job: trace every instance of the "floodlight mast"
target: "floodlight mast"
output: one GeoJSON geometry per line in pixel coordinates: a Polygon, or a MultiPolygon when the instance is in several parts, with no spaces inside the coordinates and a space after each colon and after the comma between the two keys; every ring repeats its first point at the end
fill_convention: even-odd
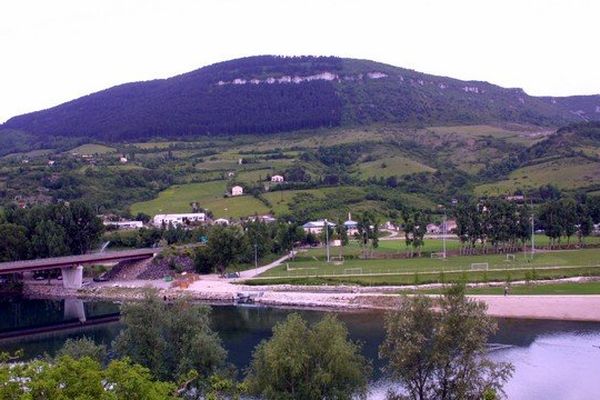
{"type": "Polygon", "coordinates": [[[442,228],[443,242],[443,257],[445,260],[447,256],[446,249],[446,239],[447,227],[447,223],[446,210],[444,213],[442,228]]]}
{"type": "Polygon", "coordinates": [[[533,208],[533,204],[532,200],[530,200],[531,208],[531,257],[533,258],[535,250],[535,225],[533,208]]]}
{"type": "Polygon", "coordinates": [[[330,256],[329,237],[329,233],[328,235],[329,228],[329,224],[326,218],[324,221],[324,222],[326,233],[326,251],[327,263],[331,262],[330,261],[330,256]]]}

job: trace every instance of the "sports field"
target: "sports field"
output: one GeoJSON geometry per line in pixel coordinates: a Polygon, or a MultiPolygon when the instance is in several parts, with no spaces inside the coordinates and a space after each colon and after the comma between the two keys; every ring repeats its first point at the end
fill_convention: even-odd
{"type": "MultiPolygon", "coordinates": [[[[547,279],[572,276],[593,276],[600,275],[600,249],[585,249],[574,251],[557,251],[538,253],[532,258],[521,253],[513,256],[496,255],[460,256],[450,257],[445,260],[426,258],[369,260],[361,259],[346,259],[341,263],[336,261],[329,263],[324,262],[322,258],[310,258],[302,254],[296,260],[269,270],[258,277],[259,281],[274,283],[300,283],[321,280],[325,283],[353,283],[362,284],[397,285],[464,280],[473,282],[547,279]]],[[[333,250],[332,255],[338,255],[333,250]]]]}

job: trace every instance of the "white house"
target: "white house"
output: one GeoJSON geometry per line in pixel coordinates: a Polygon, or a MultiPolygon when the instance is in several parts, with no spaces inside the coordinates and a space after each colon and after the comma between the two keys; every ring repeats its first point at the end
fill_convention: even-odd
{"type": "Polygon", "coordinates": [[[55,161],[53,160],[49,160],[48,163],[49,166],[53,166],[55,163],[55,161]]]}
{"type": "Polygon", "coordinates": [[[352,220],[351,215],[352,214],[348,213],[348,220],[344,222],[344,227],[345,227],[348,234],[351,235],[358,233],[358,222],[352,220]]]}
{"type": "Polygon", "coordinates": [[[110,226],[115,227],[118,229],[138,229],[143,228],[143,222],[141,221],[107,221],[103,222],[104,226],[110,226]]]}
{"type": "Polygon", "coordinates": [[[155,227],[161,227],[163,224],[168,226],[170,224],[173,226],[177,226],[182,225],[187,223],[200,222],[206,222],[206,213],[182,213],[180,214],[161,214],[155,215],[152,222],[155,227]]]}
{"type": "MultiPolygon", "coordinates": [[[[306,233],[320,234],[323,230],[325,226],[325,220],[318,220],[316,221],[310,221],[304,224],[303,228],[306,233]]],[[[334,223],[327,221],[328,226],[333,227],[337,226],[334,223]]]]}
{"type": "Polygon", "coordinates": [[[126,157],[122,156],[119,159],[120,163],[124,164],[128,162],[128,159],[126,157]]]}
{"type": "Polygon", "coordinates": [[[243,195],[243,187],[239,186],[233,186],[231,189],[231,196],[238,196],[243,195]]]}
{"type": "Polygon", "coordinates": [[[220,218],[213,221],[213,224],[220,225],[229,225],[230,221],[224,218],[220,218]]]}
{"type": "Polygon", "coordinates": [[[258,216],[254,216],[248,217],[248,220],[253,222],[257,221],[265,223],[272,223],[278,221],[273,216],[269,215],[260,215],[258,216]]]}
{"type": "Polygon", "coordinates": [[[280,175],[273,175],[271,178],[271,182],[274,183],[280,183],[284,182],[284,177],[280,175]]]}

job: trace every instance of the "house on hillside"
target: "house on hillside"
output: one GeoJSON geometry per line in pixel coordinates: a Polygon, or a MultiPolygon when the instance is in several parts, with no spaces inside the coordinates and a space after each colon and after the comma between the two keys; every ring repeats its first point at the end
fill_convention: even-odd
{"type": "Polygon", "coordinates": [[[109,227],[113,227],[117,229],[125,229],[123,230],[138,229],[143,228],[143,222],[141,221],[133,221],[127,220],[125,221],[105,221],[104,220],[103,225],[109,227]]]}
{"type": "Polygon", "coordinates": [[[334,227],[337,225],[333,223],[328,221],[322,220],[318,220],[316,221],[310,221],[304,224],[303,228],[306,234],[307,233],[320,234],[323,230],[325,226],[326,222],[329,227],[334,227]]]}
{"type": "Polygon", "coordinates": [[[248,221],[256,222],[255,221],[266,223],[272,223],[278,221],[273,216],[269,215],[261,215],[257,216],[252,216],[248,218],[248,221]]]}
{"type": "Polygon", "coordinates": [[[213,221],[213,224],[218,225],[223,225],[225,226],[230,224],[230,221],[224,218],[220,218],[213,221]]]}
{"type": "Polygon", "coordinates": [[[283,176],[281,175],[273,175],[271,178],[271,182],[274,183],[281,183],[285,181],[283,176]]]}
{"type": "Polygon", "coordinates": [[[348,220],[344,222],[344,227],[345,227],[348,234],[349,235],[353,235],[358,233],[358,222],[352,220],[351,215],[352,214],[348,213],[348,220]]]}
{"type": "Polygon", "coordinates": [[[128,160],[125,156],[121,156],[119,159],[119,162],[123,164],[124,164],[128,162],[128,160]]]}
{"type": "Polygon", "coordinates": [[[162,227],[163,225],[168,226],[169,224],[175,227],[191,223],[201,223],[206,222],[206,213],[182,213],[180,214],[159,214],[154,216],[152,223],[155,227],[162,227]]]}
{"type": "Polygon", "coordinates": [[[231,188],[231,196],[239,196],[243,195],[243,187],[236,185],[231,188]]]}

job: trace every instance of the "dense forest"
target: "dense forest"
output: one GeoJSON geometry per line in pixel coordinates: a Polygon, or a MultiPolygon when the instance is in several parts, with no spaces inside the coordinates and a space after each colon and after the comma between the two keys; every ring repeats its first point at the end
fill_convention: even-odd
{"type": "Polygon", "coordinates": [[[85,96],[52,108],[11,118],[0,129],[13,129],[44,136],[92,137],[107,140],[147,137],[181,137],[193,135],[240,134],[255,133],[260,134],[326,127],[362,125],[379,122],[401,123],[412,126],[512,122],[554,126],[600,117],[600,113],[579,114],[569,108],[584,101],[589,105],[595,101],[593,96],[584,96],[577,102],[555,101],[529,96],[520,89],[507,89],[484,82],[465,81],[429,75],[370,61],[325,57],[290,57],[258,56],[223,62],[167,79],[128,83],[85,96]]]}

